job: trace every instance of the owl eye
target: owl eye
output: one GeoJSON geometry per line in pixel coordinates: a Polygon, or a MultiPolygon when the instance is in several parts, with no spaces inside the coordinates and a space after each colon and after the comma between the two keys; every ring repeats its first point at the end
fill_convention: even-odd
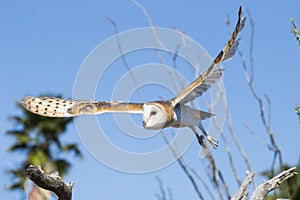
{"type": "Polygon", "coordinates": [[[150,116],[156,115],[158,113],[156,111],[152,111],[150,114],[150,116]]]}

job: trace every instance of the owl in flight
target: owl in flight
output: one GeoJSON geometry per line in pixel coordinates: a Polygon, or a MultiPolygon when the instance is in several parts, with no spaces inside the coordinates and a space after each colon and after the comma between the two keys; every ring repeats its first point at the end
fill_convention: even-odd
{"type": "Polygon", "coordinates": [[[24,107],[29,111],[39,115],[50,117],[70,117],[89,114],[93,115],[105,113],[119,112],[134,113],[138,113],[143,115],[143,127],[152,130],[157,130],[169,127],[176,127],[174,128],[186,127],[190,128],[195,134],[198,140],[199,144],[206,148],[206,143],[204,143],[204,137],[215,148],[219,145],[216,139],[208,135],[202,125],[201,120],[209,118],[213,116],[213,114],[192,108],[187,104],[203,94],[202,93],[209,89],[214,82],[222,76],[222,69],[214,69],[222,62],[234,56],[240,39],[236,39],[237,35],[243,28],[245,23],[245,19],[242,15],[242,8],[240,7],[238,15],[238,21],[234,30],[230,38],[225,46],[213,61],[207,70],[185,88],[175,97],[169,100],[161,101],[156,101],[144,103],[136,103],[114,102],[103,101],[83,100],[68,100],[59,98],[47,97],[35,97],[27,96],[21,100],[24,107]],[[200,129],[203,135],[198,135],[196,128],[200,129]]]}

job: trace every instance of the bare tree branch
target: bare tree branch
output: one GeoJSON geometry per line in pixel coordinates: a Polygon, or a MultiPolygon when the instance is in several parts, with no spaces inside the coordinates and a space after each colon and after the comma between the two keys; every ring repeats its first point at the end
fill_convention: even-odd
{"type": "MultiPolygon", "coordinates": [[[[242,146],[239,142],[237,135],[234,130],[232,122],[231,114],[230,112],[227,104],[225,104],[226,113],[227,119],[227,124],[230,132],[238,149],[246,164],[248,171],[252,171],[251,165],[249,160],[242,146]]],[[[225,95],[222,95],[223,98],[225,98],[225,95]]],[[[253,182],[254,186],[255,188],[255,182],[253,182]]],[[[225,103],[225,100],[224,101],[225,103]]]]}
{"type": "Polygon", "coordinates": [[[149,23],[150,27],[154,27],[154,24],[153,26],[152,20],[150,16],[144,6],[143,6],[138,2],[135,0],[131,0],[131,2],[135,4],[142,12],[146,18],[148,22],[148,25],[149,23]]]}
{"type": "MultiPolygon", "coordinates": [[[[251,165],[246,153],[243,148],[238,139],[233,127],[232,121],[231,114],[229,110],[228,105],[226,102],[226,100],[225,91],[219,90],[222,91],[221,95],[223,100],[226,111],[227,120],[227,124],[232,137],[238,149],[246,164],[248,171],[252,171],[251,165]]],[[[225,22],[228,28],[229,32],[231,32],[230,27],[231,22],[230,24],[229,14],[228,16],[225,20],[225,22]]],[[[236,174],[235,177],[239,185],[241,184],[241,182],[236,174]]],[[[254,23],[250,15],[250,20],[251,24],[254,23]]],[[[252,182],[254,187],[256,186],[254,181],[252,182]]],[[[234,173],[236,173],[234,169],[234,167],[232,167],[234,173]]],[[[225,138],[224,134],[222,134],[223,139],[225,138]]],[[[249,13],[247,9],[247,13],[249,17],[249,13]]],[[[252,51],[252,46],[250,49],[251,53],[252,51]]],[[[233,165],[232,163],[231,165],[233,165]]]]}
{"type": "Polygon", "coordinates": [[[170,188],[165,189],[165,188],[161,179],[157,176],[156,175],[156,179],[158,182],[159,183],[160,195],[159,193],[157,194],[156,195],[157,199],[160,200],[165,200],[170,199],[168,200],[173,200],[172,191],[170,188]],[[168,197],[167,195],[168,193],[168,197]]]}
{"type": "Polygon", "coordinates": [[[63,182],[62,178],[56,173],[49,174],[45,174],[45,173],[41,168],[38,164],[38,166],[31,165],[26,168],[25,172],[29,179],[30,179],[37,185],[42,188],[53,192],[58,196],[58,200],[71,200],[72,198],[72,189],[74,185],[74,183],[72,182],[67,184],[63,182]]]}
{"type": "MultiPolygon", "coordinates": [[[[223,130],[223,125],[220,125],[218,121],[216,118],[212,118],[213,122],[218,130],[221,134],[222,139],[225,145],[225,149],[227,153],[229,162],[231,168],[238,185],[241,185],[241,181],[239,177],[235,166],[233,161],[233,157],[225,134],[223,130]]],[[[219,94],[217,99],[216,97],[216,100],[220,98],[225,108],[229,107],[228,106],[227,101],[226,103],[225,91],[223,87],[223,83],[221,80],[218,84],[218,90],[220,94],[219,94]]],[[[205,102],[207,107],[212,114],[213,112],[212,107],[213,109],[212,102],[210,105],[206,99],[205,98],[205,102]]]]}
{"type": "Polygon", "coordinates": [[[245,180],[243,182],[239,189],[233,196],[231,199],[232,200],[246,200],[248,196],[249,190],[248,190],[252,180],[253,180],[255,173],[247,171],[245,180]]]}
{"type": "MultiPolygon", "coordinates": [[[[155,44],[157,48],[155,48],[155,52],[158,59],[161,64],[166,65],[166,62],[161,54],[159,50],[159,48],[163,49],[167,49],[163,42],[161,40],[152,22],[152,18],[151,17],[148,13],[145,7],[141,4],[135,0],[131,0],[131,2],[137,6],[140,9],[147,20],[149,27],[153,27],[152,32],[155,44]]],[[[171,78],[172,81],[175,88],[177,92],[180,92],[180,90],[177,85],[178,77],[175,77],[174,73],[172,71],[168,70],[167,71],[167,72],[171,78]]],[[[172,59],[173,63],[173,67],[176,71],[176,63],[177,53],[173,54],[174,53],[169,53],[169,55],[172,59]]],[[[184,39],[185,34],[183,32],[177,31],[178,33],[181,37],[183,39],[182,42],[185,42],[185,37],[184,39]]],[[[177,44],[176,52],[178,52],[178,50],[182,44],[177,44]]],[[[182,82],[181,84],[184,89],[185,86],[182,82]]]]}
{"type": "Polygon", "coordinates": [[[212,200],[215,200],[216,199],[213,194],[211,190],[208,186],[204,179],[198,174],[196,170],[192,168],[187,165],[187,166],[192,173],[196,176],[203,185],[205,188],[205,189],[212,200]]]}
{"type": "MultiPolygon", "coordinates": [[[[220,200],[224,200],[221,189],[221,185],[219,181],[218,182],[218,178],[220,174],[220,172],[215,162],[215,160],[211,153],[209,151],[206,157],[210,165],[211,171],[211,173],[209,173],[211,176],[212,182],[215,186],[217,189],[219,197],[220,200]]],[[[225,191],[228,198],[230,196],[229,191],[227,187],[223,187],[226,189],[225,191]]],[[[221,182],[224,184],[224,181],[221,182]]]]}
{"type": "MultiPolygon", "coordinates": [[[[256,90],[253,85],[254,75],[253,71],[254,67],[253,51],[254,37],[254,22],[251,16],[249,11],[248,10],[248,14],[250,18],[251,29],[250,50],[249,55],[250,53],[250,75],[246,62],[245,57],[241,51],[237,51],[242,59],[242,63],[244,70],[245,77],[251,92],[254,98],[258,103],[259,110],[262,123],[269,137],[271,145],[270,144],[271,149],[274,153],[273,160],[271,167],[272,172],[274,175],[275,169],[275,165],[277,158],[278,157],[280,168],[283,169],[283,161],[281,151],[275,141],[274,135],[271,129],[266,116],[264,106],[263,99],[258,95],[256,90]]],[[[267,100],[270,104],[270,101],[267,97],[267,100]]]]}
{"type": "MultiPolygon", "coordinates": [[[[183,157],[178,157],[175,149],[170,145],[169,146],[169,141],[167,137],[164,132],[165,131],[161,131],[163,138],[165,142],[169,147],[174,157],[178,158],[177,161],[179,165],[190,181],[199,199],[204,199],[192,175],[189,171],[188,168],[189,168],[187,164],[185,163],[184,162],[183,157]]],[[[154,27],[152,20],[150,16],[144,6],[135,0],[131,0],[142,12],[143,14],[146,18],[150,27],[154,27]]],[[[163,43],[160,39],[155,30],[152,31],[152,32],[154,40],[158,46],[164,49],[166,49],[164,44],[163,43]]],[[[156,54],[159,60],[162,64],[166,64],[158,49],[155,49],[156,54]]],[[[176,69],[176,63],[177,53],[173,54],[175,55],[169,55],[172,57],[173,65],[174,69],[176,69]]],[[[176,89],[178,89],[175,81],[175,78],[172,72],[168,71],[167,71],[169,74],[173,82],[176,89]]],[[[182,37],[185,34],[181,33],[182,37]]],[[[181,46],[179,45],[176,47],[178,48],[181,46]]],[[[176,53],[178,50],[177,48],[176,53]]]]}
{"type": "Polygon", "coordinates": [[[258,134],[253,130],[246,124],[243,124],[244,128],[252,135],[256,138],[258,142],[262,144],[263,146],[267,146],[271,151],[272,149],[269,144],[262,139],[259,135],[260,134],[258,134]]]}
{"type": "Polygon", "coordinates": [[[126,59],[125,60],[125,55],[124,55],[120,39],[118,33],[119,33],[117,24],[116,23],[113,19],[109,18],[106,19],[113,25],[116,36],[118,48],[119,52],[121,56],[122,61],[130,75],[133,81],[135,86],[137,89],[138,94],[141,101],[144,102],[144,99],[140,89],[138,86],[137,81],[126,59]]]}
{"type": "Polygon", "coordinates": [[[251,200],[261,200],[271,191],[277,188],[283,182],[297,174],[296,169],[296,167],[293,167],[289,169],[282,172],[273,178],[258,186],[254,191],[250,199],[251,200]]]}
{"type": "Polygon", "coordinates": [[[168,144],[169,148],[176,159],[177,158],[178,158],[177,161],[179,164],[181,168],[187,176],[190,181],[192,184],[194,188],[197,195],[198,195],[199,199],[204,200],[204,199],[195,181],[193,177],[188,170],[184,162],[182,157],[178,157],[176,151],[170,144],[168,139],[166,135],[163,131],[161,131],[163,138],[166,144],[168,144]]]}

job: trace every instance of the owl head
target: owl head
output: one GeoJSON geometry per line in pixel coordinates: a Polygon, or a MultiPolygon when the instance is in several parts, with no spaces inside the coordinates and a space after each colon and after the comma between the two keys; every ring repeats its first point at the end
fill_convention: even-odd
{"type": "Polygon", "coordinates": [[[143,106],[143,127],[147,129],[158,130],[158,129],[162,129],[167,121],[167,116],[166,111],[162,105],[158,103],[154,102],[148,102],[150,103],[145,103],[143,106]]]}

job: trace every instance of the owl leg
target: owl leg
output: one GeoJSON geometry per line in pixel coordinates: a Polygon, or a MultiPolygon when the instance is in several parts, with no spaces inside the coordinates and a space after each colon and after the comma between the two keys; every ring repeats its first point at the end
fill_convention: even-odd
{"type": "Polygon", "coordinates": [[[201,120],[198,124],[198,127],[202,132],[208,141],[213,147],[213,148],[217,148],[218,146],[218,141],[212,137],[208,135],[201,122],[201,120]]]}
{"type": "Polygon", "coordinates": [[[191,127],[191,129],[194,133],[197,138],[198,142],[203,148],[207,148],[206,144],[204,142],[204,136],[203,135],[199,135],[196,130],[193,126],[189,126],[190,129],[191,127]]]}

